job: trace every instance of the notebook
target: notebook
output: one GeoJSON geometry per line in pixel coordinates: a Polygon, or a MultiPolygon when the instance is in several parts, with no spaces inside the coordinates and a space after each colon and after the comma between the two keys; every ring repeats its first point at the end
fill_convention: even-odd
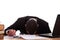
{"type": "Polygon", "coordinates": [[[53,32],[51,33],[41,34],[38,36],[41,36],[53,38],[60,37],[60,15],[57,15],[56,21],[54,27],[53,32]]]}

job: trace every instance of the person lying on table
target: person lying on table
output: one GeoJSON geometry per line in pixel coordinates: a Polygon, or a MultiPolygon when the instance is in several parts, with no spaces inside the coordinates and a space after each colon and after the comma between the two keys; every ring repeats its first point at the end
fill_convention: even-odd
{"type": "Polygon", "coordinates": [[[47,22],[37,17],[33,16],[26,16],[24,17],[18,18],[17,21],[7,28],[6,28],[4,33],[5,35],[14,36],[17,30],[20,30],[21,34],[40,34],[47,33],[51,33],[51,31],[50,30],[47,22]]]}

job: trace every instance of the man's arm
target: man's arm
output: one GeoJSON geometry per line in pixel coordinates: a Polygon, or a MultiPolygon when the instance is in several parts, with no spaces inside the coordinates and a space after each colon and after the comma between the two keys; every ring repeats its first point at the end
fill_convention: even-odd
{"type": "Polygon", "coordinates": [[[10,29],[13,29],[17,31],[19,28],[17,27],[19,27],[21,23],[20,24],[21,18],[20,18],[18,19],[17,20],[17,21],[6,29],[5,29],[4,33],[6,36],[6,31],[10,29]]]}
{"type": "Polygon", "coordinates": [[[48,23],[45,23],[44,27],[45,25],[45,29],[43,29],[47,31],[44,32],[48,33],[51,33],[51,31],[49,27],[48,23]]]}
{"type": "Polygon", "coordinates": [[[40,29],[38,29],[40,33],[51,33],[48,23],[48,22],[45,21],[41,19],[38,20],[39,28],[40,29]]]}

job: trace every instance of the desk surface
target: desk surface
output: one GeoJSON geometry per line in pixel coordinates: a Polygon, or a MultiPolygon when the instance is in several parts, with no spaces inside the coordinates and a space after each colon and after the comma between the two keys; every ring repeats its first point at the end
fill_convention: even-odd
{"type": "MultiPolygon", "coordinates": [[[[8,36],[0,35],[0,40],[60,40],[60,38],[49,38],[37,36],[35,36],[35,39],[32,35],[33,38],[30,39],[26,38],[28,39],[20,38],[15,38],[11,36],[8,36]]],[[[30,35],[23,35],[24,36],[32,37],[30,35]]],[[[22,36],[22,35],[21,35],[21,36],[22,36]]]]}

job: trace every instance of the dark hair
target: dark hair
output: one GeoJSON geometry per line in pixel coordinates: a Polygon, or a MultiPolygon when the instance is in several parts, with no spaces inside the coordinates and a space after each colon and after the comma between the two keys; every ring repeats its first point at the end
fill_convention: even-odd
{"type": "Polygon", "coordinates": [[[26,29],[27,32],[28,30],[29,34],[34,34],[34,33],[37,29],[37,22],[33,20],[28,20],[25,25],[26,29]]]}

